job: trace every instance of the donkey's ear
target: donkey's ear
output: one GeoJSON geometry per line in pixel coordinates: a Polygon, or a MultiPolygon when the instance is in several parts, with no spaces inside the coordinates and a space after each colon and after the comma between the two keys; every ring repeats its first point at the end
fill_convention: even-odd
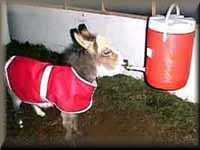
{"type": "Polygon", "coordinates": [[[90,32],[87,28],[85,24],[79,24],[78,29],[79,32],[84,39],[90,41],[94,41],[95,39],[95,35],[90,32]]]}
{"type": "Polygon", "coordinates": [[[73,35],[76,33],[78,33],[78,30],[75,28],[71,29],[70,30],[70,34],[71,38],[74,43],[79,44],[76,40],[75,36],[73,35]]]}
{"type": "MultiPolygon", "coordinates": [[[[73,28],[75,29],[71,29],[70,32],[71,37],[73,41],[74,42],[80,46],[85,49],[87,49],[92,46],[95,40],[91,40],[87,38],[85,37],[88,37],[84,35],[85,33],[84,34],[85,30],[87,32],[87,30],[83,29],[82,29],[80,33],[77,29],[73,28]]],[[[86,33],[87,36],[88,33],[86,33]]]]}
{"type": "Polygon", "coordinates": [[[84,30],[87,30],[88,32],[87,26],[84,24],[79,24],[78,29],[79,33],[80,32],[84,30]]]}

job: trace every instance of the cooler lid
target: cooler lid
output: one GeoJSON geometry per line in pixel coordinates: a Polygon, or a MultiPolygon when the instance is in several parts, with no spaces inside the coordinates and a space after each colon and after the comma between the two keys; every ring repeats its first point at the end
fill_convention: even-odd
{"type": "Polygon", "coordinates": [[[182,15],[180,15],[180,11],[178,5],[172,4],[168,11],[166,16],[160,15],[155,16],[151,17],[150,16],[149,23],[149,28],[160,32],[176,34],[181,34],[193,32],[195,29],[196,20],[191,17],[185,17],[182,15]],[[171,16],[171,11],[172,11],[175,6],[176,8],[177,13],[172,15],[171,16]]]}

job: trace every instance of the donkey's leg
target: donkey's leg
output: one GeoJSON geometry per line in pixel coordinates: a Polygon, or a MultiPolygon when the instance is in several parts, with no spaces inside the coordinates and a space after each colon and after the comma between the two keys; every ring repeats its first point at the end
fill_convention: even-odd
{"type": "Polygon", "coordinates": [[[13,95],[11,95],[13,103],[14,110],[17,112],[18,110],[19,112],[20,106],[22,102],[19,98],[13,95]]]}
{"type": "Polygon", "coordinates": [[[72,140],[73,136],[73,131],[74,131],[76,132],[78,128],[76,127],[78,126],[77,121],[77,115],[73,114],[69,114],[67,113],[61,112],[62,122],[63,126],[66,130],[65,139],[69,141],[70,140],[72,140]]]}
{"type": "Polygon", "coordinates": [[[44,111],[42,111],[42,109],[35,105],[32,105],[33,108],[38,116],[43,117],[46,115],[44,111]]]}
{"type": "Polygon", "coordinates": [[[81,134],[82,136],[82,132],[79,130],[78,121],[78,115],[76,115],[76,116],[73,120],[73,130],[75,133],[76,134],[80,136],[81,134]]]}
{"type": "Polygon", "coordinates": [[[21,100],[12,93],[10,91],[11,100],[12,98],[13,107],[15,112],[14,113],[14,117],[16,118],[14,118],[21,129],[22,127],[23,129],[23,121],[19,116],[20,111],[18,110],[20,110],[20,106],[22,102],[21,100]]]}

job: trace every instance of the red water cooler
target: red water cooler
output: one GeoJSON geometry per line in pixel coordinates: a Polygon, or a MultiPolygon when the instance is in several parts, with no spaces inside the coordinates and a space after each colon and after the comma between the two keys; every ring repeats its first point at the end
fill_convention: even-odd
{"type": "Polygon", "coordinates": [[[153,87],[164,90],[176,90],[182,88],[186,83],[189,75],[191,60],[193,45],[193,41],[195,34],[195,19],[191,18],[180,15],[180,10],[177,4],[172,4],[169,9],[166,16],[156,16],[150,17],[149,22],[147,34],[147,53],[145,69],[145,74],[147,82],[153,87]],[[176,14],[171,15],[171,13],[174,8],[176,8],[176,14]]]}

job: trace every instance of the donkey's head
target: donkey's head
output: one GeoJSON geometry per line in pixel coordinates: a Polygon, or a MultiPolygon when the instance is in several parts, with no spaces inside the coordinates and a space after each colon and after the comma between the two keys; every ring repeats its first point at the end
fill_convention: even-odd
{"type": "Polygon", "coordinates": [[[118,74],[122,72],[122,65],[123,63],[122,58],[119,52],[114,49],[109,42],[105,37],[99,35],[95,35],[89,32],[87,28],[84,24],[80,24],[78,27],[78,29],[73,29],[71,30],[71,34],[73,41],[79,45],[81,48],[82,46],[82,50],[90,54],[91,55],[96,66],[96,72],[97,77],[110,76],[112,76],[118,74]]]}

